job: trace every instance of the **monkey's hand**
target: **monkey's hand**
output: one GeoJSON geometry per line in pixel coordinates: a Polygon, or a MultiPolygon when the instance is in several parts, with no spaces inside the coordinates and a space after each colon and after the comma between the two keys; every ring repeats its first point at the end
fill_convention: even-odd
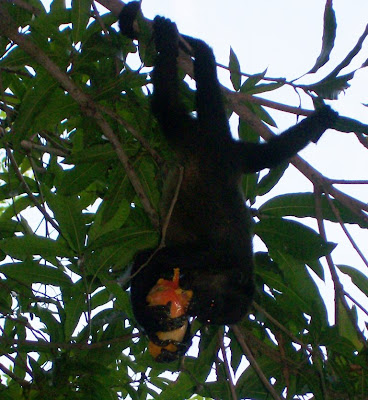
{"type": "Polygon", "coordinates": [[[156,16],[153,23],[154,39],[157,52],[161,53],[178,55],[179,37],[178,31],[175,23],[170,20],[160,16],[156,16]]]}
{"type": "Polygon", "coordinates": [[[134,30],[133,25],[135,19],[140,9],[140,1],[134,1],[125,5],[120,13],[119,18],[119,22],[120,32],[125,36],[131,39],[137,39],[137,34],[134,30]]]}
{"type": "Polygon", "coordinates": [[[324,106],[319,108],[308,118],[312,125],[310,130],[315,133],[311,140],[312,142],[316,143],[325,131],[325,130],[333,127],[338,118],[338,113],[332,110],[330,106],[324,106]]]}

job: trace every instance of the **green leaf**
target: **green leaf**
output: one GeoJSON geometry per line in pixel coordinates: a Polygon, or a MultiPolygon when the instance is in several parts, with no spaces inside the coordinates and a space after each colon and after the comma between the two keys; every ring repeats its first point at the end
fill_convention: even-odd
{"type": "Polygon", "coordinates": [[[355,76],[355,71],[346,74],[341,76],[336,77],[332,76],[329,76],[316,83],[308,85],[301,85],[301,87],[311,92],[315,93],[319,96],[325,99],[333,100],[337,99],[339,94],[350,87],[349,81],[355,76]]]}
{"type": "Polygon", "coordinates": [[[254,129],[247,121],[240,118],[239,117],[238,134],[240,139],[247,142],[255,143],[259,142],[260,138],[259,132],[254,129]]]}
{"type": "MultiPolygon", "coordinates": [[[[0,186],[0,201],[15,197],[20,195],[26,193],[25,186],[17,178],[13,178],[9,177],[6,184],[0,186]]],[[[36,182],[32,179],[26,176],[22,177],[32,192],[37,192],[38,188],[36,182]]]]}
{"type": "Polygon", "coordinates": [[[314,230],[300,223],[288,220],[276,218],[271,218],[269,219],[263,219],[255,225],[255,232],[266,244],[270,252],[280,251],[292,256],[297,260],[305,262],[311,261],[330,253],[335,246],[334,244],[325,242],[314,230]]]}
{"type": "MultiPolygon", "coordinates": [[[[24,51],[19,47],[17,47],[12,51],[5,57],[0,60],[0,66],[3,68],[11,68],[20,70],[31,78],[31,75],[24,66],[26,65],[32,65],[34,62],[30,56],[24,51]]],[[[17,83],[15,80],[14,84],[19,83],[19,90],[22,86],[19,81],[17,83]]],[[[16,91],[15,93],[18,97],[19,93],[20,92],[16,91]]]]}
{"type": "Polygon", "coordinates": [[[48,284],[50,285],[61,286],[70,285],[71,281],[69,277],[65,273],[58,269],[50,266],[40,264],[36,262],[32,261],[24,261],[24,262],[4,264],[0,266],[0,272],[7,276],[7,277],[24,283],[28,285],[32,285],[34,283],[48,284]]]}
{"type": "MultiPolygon", "coordinates": [[[[328,79],[337,76],[341,70],[348,66],[356,55],[359,53],[362,48],[363,43],[368,35],[368,25],[366,25],[365,29],[362,35],[361,35],[353,49],[352,49],[341,63],[325,78],[328,79]]],[[[364,64],[361,66],[364,67],[364,64]]],[[[330,1],[332,0],[327,0],[330,1]]]]}
{"type": "Polygon", "coordinates": [[[235,53],[231,47],[230,50],[229,62],[230,78],[233,86],[236,91],[240,89],[241,81],[241,76],[240,65],[237,57],[235,53]]]}
{"type": "Polygon", "coordinates": [[[22,225],[17,221],[12,220],[8,220],[1,218],[0,219],[0,237],[4,237],[11,236],[16,232],[22,232],[23,230],[22,225]]]}
{"type": "Polygon", "coordinates": [[[314,73],[320,68],[328,62],[330,54],[334,46],[336,35],[336,29],[337,27],[335,13],[332,6],[332,0],[327,0],[326,2],[324,16],[324,27],[322,41],[322,48],[320,54],[317,59],[315,64],[313,67],[308,73],[314,73]]]}
{"type": "Polygon", "coordinates": [[[70,116],[79,112],[79,108],[77,103],[72,99],[70,95],[66,94],[61,88],[57,88],[53,93],[51,97],[48,97],[47,102],[39,112],[35,116],[33,124],[34,126],[34,130],[40,130],[45,129],[54,130],[57,125],[61,123],[65,119],[70,117],[70,116]]]}
{"type": "Polygon", "coordinates": [[[242,93],[253,94],[256,86],[258,82],[260,82],[264,77],[267,71],[267,68],[266,70],[261,73],[260,73],[253,75],[246,79],[246,80],[242,85],[240,89],[241,94],[242,93]]]}
{"type": "Polygon", "coordinates": [[[148,248],[152,247],[157,241],[157,232],[151,229],[134,227],[126,227],[121,229],[113,231],[103,235],[94,241],[89,244],[88,247],[91,250],[95,250],[109,246],[122,245],[127,248],[131,247],[136,248],[148,248]]]}
{"type": "Polygon", "coordinates": [[[47,104],[49,100],[57,89],[58,85],[48,73],[41,71],[33,78],[32,83],[22,101],[15,120],[13,128],[15,135],[11,136],[14,143],[18,143],[27,136],[32,127],[33,122],[38,113],[42,111],[47,104]]]}
{"type": "Polygon", "coordinates": [[[279,82],[277,82],[266,84],[267,83],[255,85],[253,89],[250,89],[246,92],[249,94],[255,94],[264,93],[278,89],[285,85],[285,82],[283,81],[279,82]]]}
{"type": "Polygon", "coordinates": [[[327,313],[326,308],[315,283],[312,279],[305,265],[299,262],[293,257],[279,251],[271,251],[270,254],[272,258],[278,265],[281,271],[287,287],[287,292],[293,291],[293,300],[288,298],[285,302],[289,304],[292,309],[294,306],[295,296],[299,297],[297,302],[304,305],[300,309],[301,312],[305,312],[312,316],[313,320],[317,322],[318,320],[318,329],[320,329],[321,325],[326,326],[327,324],[327,313]]]}
{"type": "MultiPolygon", "coordinates": [[[[249,109],[251,111],[263,121],[270,125],[274,127],[278,127],[276,123],[271,116],[266,110],[265,108],[258,104],[249,102],[244,102],[244,103],[249,109]]],[[[259,132],[258,135],[259,137],[259,132]]]]}
{"type": "Polygon", "coordinates": [[[111,184],[105,195],[104,205],[101,206],[101,210],[98,211],[102,213],[102,220],[106,223],[114,217],[120,209],[122,202],[130,199],[129,195],[129,191],[131,188],[131,184],[127,176],[123,170],[119,165],[111,175],[111,184]]]}
{"type": "Polygon", "coordinates": [[[84,248],[87,230],[85,219],[80,206],[80,200],[76,197],[67,197],[57,193],[53,194],[48,188],[45,188],[44,193],[48,204],[51,209],[52,210],[61,230],[62,235],[67,241],[71,249],[75,250],[79,254],[81,254],[84,248]]]}
{"type": "Polygon", "coordinates": [[[2,283],[4,282],[0,282],[0,313],[5,315],[6,314],[11,314],[12,312],[12,298],[10,288],[6,287],[7,286],[2,283]]]}
{"type": "Polygon", "coordinates": [[[338,310],[337,320],[338,322],[338,329],[340,336],[344,337],[350,341],[358,351],[362,349],[365,344],[361,342],[357,333],[358,326],[357,325],[357,316],[356,312],[357,310],[355,305],[351,310],[347,311],[341,302],[339,298],[336,301],[339,303],[337,308],[338,310]],[[354,325],[351,319],[351,315],[355,321],[354,325]]]}
{"type": "Polygon", "coordinates": [[[160,197],[160,193],[158,187],[156,175],[157,173],[156,167],[151,158],[144,157],[141,161],[139,165],[138,173],[139,179],[144,188],[145,192],[149,199],[153,207],[158,208],[160,197]]]}
{"type": "Polygon", "coordinates": [[[89,231],[89,241],[90,243],[94,241],[99,237],[107,233],[121,228],[126,221],[129,215],[131,207],[126,199],[122,199],[122,200],[113,218],[106,220],[104,217],[104,211],[107,206],[108,208],[108,203],[102,202],[98,210],[95,215],[95,219],[93,224],[89,231]]]}
{"type": "Polygon", "coordinates": [[[62,179],[58,188],[61,195],[70,196],[80,194],[84,190],[91,184],[102,177],[106,170],[106,163],[98,162],[91,164],[80,164],[69,170],[64,171],[63,174],[62,179]]]}
{"type": "Polygon", "coordinates": [[[289,164],[288,162],[284,162],[275,168],[270,169],[268,173],[258,182],[257,187],[257,196],[261,196],[267,193],[277,184],[284,174],[289,164]]]}
{"type": "MultiPolygon", "coordinates": [[[[38,305],[28,310],[40,318],[40,321],[47,327],[43,328],[46,332],[46,333],[50,335],[50,342],[62,342],[64,339],[62,325],[57,319],[54,314],[56,314],[49,309],[38,305]]],[[[68,281],[71,283],[71,280],[68,281]]]]}
{"type": "Polygon", "coordinates": [[[242,188],[244,196],[248,201],[249,199],[251,204],[255,203],[255,198],[257,191],[257,186],[258,174],[254,173],[256,174],[246,174],[242,176],[241,181],[242,188]]]}
{"type": "Polygon", "coordinates": [[[27,208],[28,207],[33,207],[34,203],[32,199],[31,199],[27,196],[23,196],[19,198],[17,198],[13,201],[12,202],[9,207],[7,207],[1,215],[0,218],[2,220],[10,219],[11,218],[27,208]]]}
{"type": "Polygon", "coordinates": [[[0,249],[4,251],[8,255],[17,259],[25,260],[27,258],[33,255],[39,255],[45,258],[52,256],[55,257],[68,257],[73,255],[70,249],[60,240],[54,240],[34,235],[25,235],[23,236],[8,238],[0,240],[0,249]]]}
{"type": "MultiPolygon", "coordinates": [[[[110,143],[105,143],[107,144],[102,144],[94,145],[82,150],[78,151],[74,151],[71,155],[66,157],[65,163],[70,164],[90,163],[101,162],[117,161],[117,156],[115,151],[110,143]]],[[[129,150],[128,152],[126,146],[124,146],[124,150],[129,156],[129,150]]]]}
{"type": "Polygon", "coordinates": [[[71,289],[69,296],[64,296],[63,298],[65,306],[64,309],[65,313],[65,317],[64,334],[66,339],[69,340],[77,326],[83,312],[87,310],[86,298],[86,294],[84,292],[85,282],[81,280],[74,285],[71,289]]]}
{"type": "Polygon", "coordinates": [[[71,13],[73,28],[72,32],[73,34],[73,39],[74,43],[80,42],[83,36],[87,26],[87,24],[91,16],[90,14],[91,4],[91,0],[72,0],[72,15],[71,13]]]}
{"type": "Polygon", "coordinates": [[[351,278],[353,283],[368,297],[368,277],[360,271],[353,267],[345,265],[337,265],[337,268],[342,272],[346,274],[351,278]]]}
{"type": "MultiPolygon", "coordinates": [[[[292,216],[301,218],[306,217],[310,217],[317,218],[315,196],[313,193],[292,193],[290,194],[276,196],[265,203],[259,208],[259,212],[268,216],[279,217],[288,216],[292,216]]],[[[338,210],[339,216],[345,223],[353,223],[357,224],[363,228],[368,228],[368,225],[363,215],[360,217],[336,200],[332,199],[327,199],[324,194],[321,198],[321,214],[324,219],[334,222],[339,222],[338,216],[334,212],[331,207],[331,203],[338,210]]]]}

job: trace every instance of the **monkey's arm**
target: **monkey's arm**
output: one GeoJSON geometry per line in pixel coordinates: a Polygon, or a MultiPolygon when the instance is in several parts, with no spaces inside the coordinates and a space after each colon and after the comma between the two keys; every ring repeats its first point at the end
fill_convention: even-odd
{"type": "Polygon", "coordinates": [[[310,142],[316,143],[327,128],[332,128],[339,115],[329,107],[327,106],[317,110],[311,115],[296,125],[290,128],[281,134],[272,138],[268,143],[252,143],[236,142],[236,155],[241,165],[241,169],[243,173],[250,173],[259,171],[265,168],[272,168],[285,161],[296,154],[301,150],[310,142]]]}

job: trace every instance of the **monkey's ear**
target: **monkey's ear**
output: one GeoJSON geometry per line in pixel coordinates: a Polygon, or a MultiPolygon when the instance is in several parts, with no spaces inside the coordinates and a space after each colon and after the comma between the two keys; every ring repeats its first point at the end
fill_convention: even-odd
{"type": "Polygon", "coordinates": [[[141,9],[141,1],[134,1],[125,5],[119,15],[119,25],[121,33],[131,39],[138,39],[138,33],[135,27],[134,21],[136,20],[137,16],[141,9]]]}

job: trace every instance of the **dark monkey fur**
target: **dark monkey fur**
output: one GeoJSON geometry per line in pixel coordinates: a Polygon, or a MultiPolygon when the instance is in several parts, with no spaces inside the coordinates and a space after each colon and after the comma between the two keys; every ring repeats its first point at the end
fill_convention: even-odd
{"type": "MultiPolygon", "coordinates": [[[[166,247],[158,251],[143,269],[132,279],[131,296],[135,317],[145,330],[150,339],[164,350],[155,358],[160,361],[169,361],[184,353],[190,344],[190,328],[188,317],[193,316],[203,323],[216,324],[234,324],[241,320],[248,311],[254,292],[251,218],[240,187],[240,180],[243,175],[274,167],[293,156],[310,142],[317,142],[325,130],[332,127],[338,114],[325,105],[310,116],[266,143],[247,143],[232,138],[217,76],[215,59],[211,49],[204,41],[184,36],[193,51],[194,75],[196,83],[196,119],[186,111],[179,98],[179,84],[177,60],[180,43],[176,24],[162,17],[156,17],[153,23],[153,35],[157,56],[152,74],[153,91],[152,102],[152,111],[158,121],[163,133],[177,156],[178,164],[184,167],[183,177],[178,198],[171,216],[165,239],[166,247]],[[175,318],[169,312],[170,303],[153,306],[147,301],[147,295],[160,278],[173,279],[174,267],[180,270],[180,287],[193,293],[185,314],[175,318]],[[185,336],[178,339],[161,340],[156,333],[173,331],[186,326],[185,336]],[[174,344],[170,350],[165,349],[170,342],[174,344]]],[[[136,38],[133,29],[133,21],[139,9],[139,3],[133,2],[124,7],[119,20],[122,33],[131,38],[136,38]]],[[[133,273],[153,254],[152,250],[138,254],[133,267],[133,273]]],[[[172,192],[163,194],[165,200],[172,192]]]]}

